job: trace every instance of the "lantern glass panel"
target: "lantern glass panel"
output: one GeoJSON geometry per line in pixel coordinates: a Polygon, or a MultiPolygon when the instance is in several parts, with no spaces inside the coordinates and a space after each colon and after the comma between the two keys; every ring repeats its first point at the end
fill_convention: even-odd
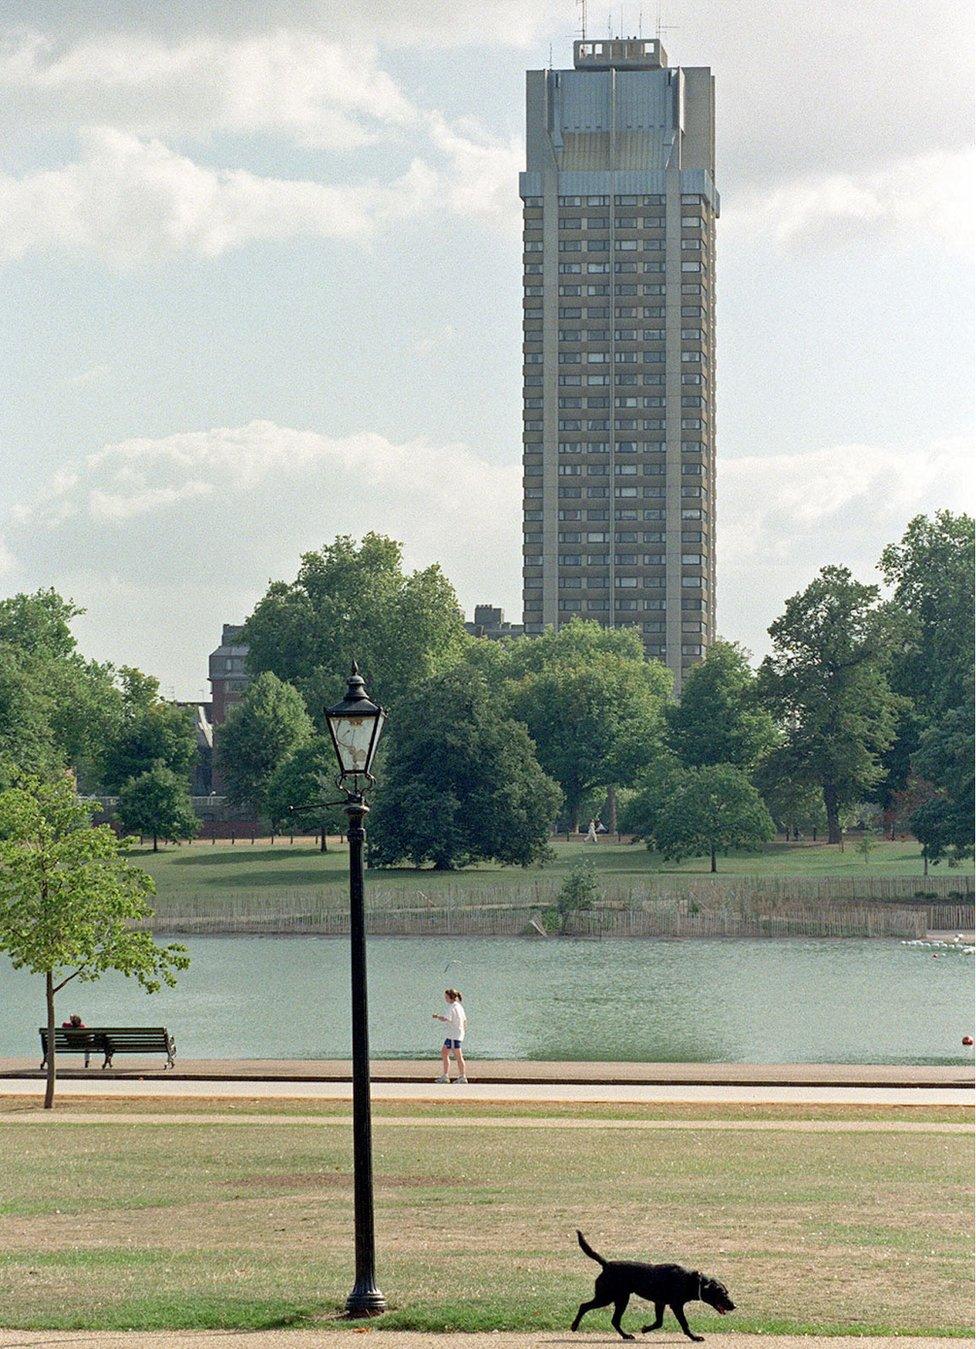
{"type": "Polygon", "coordinates": [[[382,715],[357,716],[351,715],[328,717],[343,775],[369,774],[383,719],[382,715]]]}

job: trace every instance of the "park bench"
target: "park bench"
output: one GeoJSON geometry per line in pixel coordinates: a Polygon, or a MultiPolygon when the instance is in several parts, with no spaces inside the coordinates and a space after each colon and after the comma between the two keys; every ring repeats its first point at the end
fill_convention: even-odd
{"type": "MultiPolygon", "coordinates": [[[[166,1067],[175,1067],[175,1041],[166,1028],[130,1027],[112,1028],[86,1027],[82,1028],[55,1028],[55,1054],[84,1054],[84,1066],[88,1067],[91,1053],[102,1053],[104,1057],[102,1068],[111,1067],[115,1053],[134,1054],[164,1054],[167,1060],[166,1067]]],[[[48,1058],[47,1028],[39,1028],[43,1056],[41,1068],[46,1066],[48,1058]]]]}

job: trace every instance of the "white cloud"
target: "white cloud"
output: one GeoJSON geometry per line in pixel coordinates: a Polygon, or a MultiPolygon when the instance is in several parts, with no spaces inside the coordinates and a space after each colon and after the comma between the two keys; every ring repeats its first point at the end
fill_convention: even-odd
{"type": "Polygon", "coordinates": [[[113,372],[111,366],[106,363],[100,363],[66,377],[65,382],[69,387],[83,388],[100,384],[110,378],[113,372]]]}
{"type": "Polygon", "coordinates": [[[973,443],[968,438],[956,437],[914,447],[855,444],[832,446],[804,453],[744,457],[720,461],[718,488],[718,590],[719,626],[723,635],[743,641],[759,656],[767,649],[766,628],[781,611],[786,598],[806,586],[823,564],[846,564],[860,577],[878,583],[874,568],[884,546],[901,537],[909,518],[941,508],[974,510],[973,443]]]}
{"type": "Polygon", "coordinates": [[[147,588],[177,587],[187,579],[223,594],[230,578],[255,601],[271,576],[294,575],[299,553],[343,533],[360,534],[374,528],[404,540],[410,566],[440,561],[467,605],[503,592],[517,597],[520,571],[520,470],[488,463],[463,446],[416,440],[398,444],[370,432],[338,438],[257,421],[245,425],[114,443],[88,456],[10,514],[8,541],[20,572],[56,585],[75,577],[76,598],[97,610],[99,587],[106,581],[147,588]]]}
{"type": "Polygon", "coordinates": [[[868,239],[877,244],[884,238],[906,244],[935,242],[968,255],[972,238],[973,176],[974,157],[971,151],[954,153],[936,151],[899,160],[879,170],[860,173],[817,174],[798,177],[766,191],[731,198],[723,219],[723,233],[770,235],[784,248],[847,243],[854,239],[868,239]]]}
{"type": "Polygon", "coordinates": [[[124,265],[185,252],[211,257],[256,239],[284,240],[304,236],[358,240],[370,236],[378,226],[423,209],[436,183],[431,170],[416,162],[403,177],[388,184],[331,184],[260,177],[246,171],[213,170],[173,151],[157,140],[142,141],[129,134],[101,127],[84,133],[82,159],[61,168],[34,173],[19,179],[0,174],[0,260],[14,259],[36,249],[56,248],[78,253],[93,252],[107,261],[124,265]]]}
{"type": "Polygon", "coordinates": [[[416,110],[377,61],[375,50],[360,43],[347,47],[311,32],[274,30],[233,38],[202,34],[171,44],[139,33],[101,33],[64,48],[38,32],[13,37],[0,48],[0,86],[9,101],[18,97],[29,103],[33,124],[105,124],[142,135],[208,135],[213,132],[287,132],[305,143],[340,149],[356,148],[388,127],[401,127],[415,120],[416,110]]]}
{"type": "Polygon", "coordinates": [[[458,215],[494,219],[515,230],[521,227],[521,209],[516,190],[519,172],[525,164],[524,141],[518,136],[505,141],[493,136],[473,118],[466,118],[452,124],[438,113],[428,115],[427,123],[433,146],[446,157],[449,167],[444,176],[445,197],[450,208],[458,215]]]}
{"type": "Polygon", "coordinates": [[[127,132],[101,126],[81,132],[82,156],[74,163],[17,177],[0,173],[0,263],[51,248],[80,254],[92,252],[111,264],[126,266],[184,253],[213,257],[256,240],[288,240],[305,237],[362,241],[405,218],[436,209],[518,229],[519,214],[515,187],[520,152],[516,143],[499,143],[470,120],[454,126],[437,113],[425,116],[430,146],[439,162],[416,156],[402,175],[387,181],[333,183],[264,177],[242,170],[215,169],[200,164],[155,139],[143,140],[127,132]]]}

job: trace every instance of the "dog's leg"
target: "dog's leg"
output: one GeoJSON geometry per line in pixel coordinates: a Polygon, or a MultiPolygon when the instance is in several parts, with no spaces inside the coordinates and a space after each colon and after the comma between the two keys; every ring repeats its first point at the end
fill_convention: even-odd
{"type": "Polygon", "coordinates": [[[630,1295],[629,1292],[615,1298],[614,1311],[611,1321],[612,1326],[620,1335],[624,1340],[632,1340],[637,1337],[624,1331],[622,1327],[621,1320],[622,1316],[628,1305],[630,1295]]]}
{"type": "Polygon", "coordinates": [[[654,1323],[643,1327],[641,1333],[646,1333],[657,1330],[662,1326],[664,1317],[665,1306],[665,1302],[655,1302],[655,1307],[656,1319],[654,1323]]]}
{"type": "Polygon", "coordinates": [[[572,1331],[577,1331],[584,1315],[588,1312],[595,1309],[608,1306],[611,1300],[610,1298],[602,1298],[595,1296],[592,1300],[582,1303],[579,1308],[571,1328],[572,1331]]]}
{"type": "Polygon", "coordinates": [[[674,1313],[683,1332],[689,1339],[695,1342],[703,1342],[704,1336],[694,1334],[690,1329],[684,1313],[684,1304],[676,1304],[672,1303],[671,1308],[674,1313]]]}

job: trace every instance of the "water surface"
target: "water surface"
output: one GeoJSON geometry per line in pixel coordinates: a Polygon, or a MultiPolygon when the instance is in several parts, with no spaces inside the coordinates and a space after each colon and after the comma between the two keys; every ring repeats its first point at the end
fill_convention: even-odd
{"type": "MultiPolygon", "coordinates": [[[[371,1048],[375,1058],[434,1055],[441,1040],[432,1012],[442,1010],[442,989],[449,984],[461,988],[469,1018],[468,1053],[473,1058],[647,1061],[916,1063],[945,1064],[969,1062],[960,1039],[972,1030],[972,957],[950,951],[933,960],[931,951],[893,941],[807,939],[540,941],[497,938],[376,938],[369,941],[371,1048]]],[[[179,1057],[325,1058],[350,1056],[348,941],[314,937],[231,936],[189,939],[192,964],[177,988],[147,997],[135,983],[113,974],[94,984],[72,983],[59,998],[59,1021],[76,1010],[88,1024],[165,1025],[175,1034],[179,1057]]],[[[0,1057],[36,1053],[43,1012],[43,982],[4,963],[0,965],[0,1057]]]]}

